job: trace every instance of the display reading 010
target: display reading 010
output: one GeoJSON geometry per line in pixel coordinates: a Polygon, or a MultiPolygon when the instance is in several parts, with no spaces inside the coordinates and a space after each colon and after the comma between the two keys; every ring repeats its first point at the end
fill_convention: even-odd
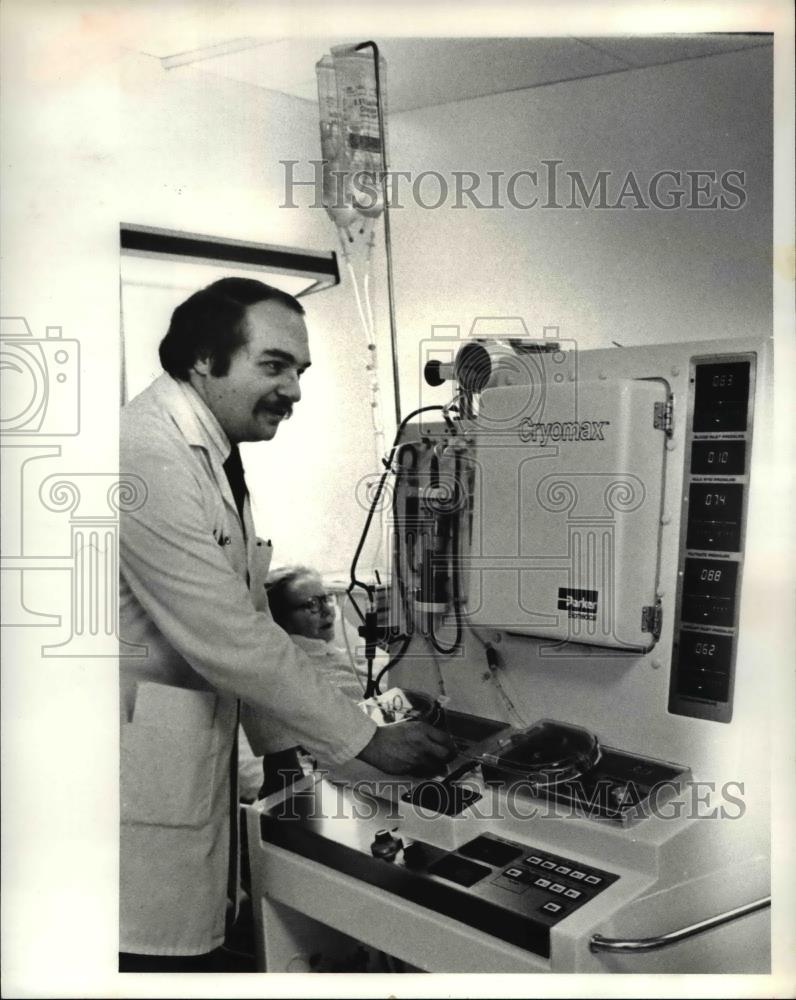
{"type": "Polygon", "coordinates": [[[723,476],[743,475],[745,471],[746,441],[741,440],[733,441],[711,440],[695,441],[692,444],[690,472],[696,475],[723,476]]]}

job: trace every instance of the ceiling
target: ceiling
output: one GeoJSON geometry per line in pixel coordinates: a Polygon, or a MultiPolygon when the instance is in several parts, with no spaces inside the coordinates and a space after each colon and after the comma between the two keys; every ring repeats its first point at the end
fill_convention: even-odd
{"type": "MultiPolygon", "coordinates": [[[[772,45],[772,35],[723,33],[691,35],[505,38],[378,38],[379,47],[387,62],[387,104],[392,114],[498,93],[531,88],[651,66],[713,56],[749,48],[772,45]]],[[[221,24],[212,35],[204,35],[198,48],[181,49],[175,37],[154,39],[138,50],[159,58],[167,71],[179,73],[189,67],[315,103],[317,96],[314,63],[334,45],[341,44],[341,38],[264,38],[250,35],[224,39],[221,24]]]]}

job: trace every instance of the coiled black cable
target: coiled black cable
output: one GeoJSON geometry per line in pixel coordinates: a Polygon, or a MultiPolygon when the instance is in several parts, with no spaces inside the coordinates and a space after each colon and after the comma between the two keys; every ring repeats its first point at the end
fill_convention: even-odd
{"type": "MultiPolygon", "coordinates": [[[[353,594],[354,588],[358,587],[366,592],[371,609],[374,604],[374,588],[356,577],[357,564],[366,540],[388,476],[394,471],[393,464],[401,437],[410,420],[423,413],[442,411],[447,423],[449,419],[443,405],[431,405],[416,409],[407,415],[399,424],[387,459],[383,462],[385,469],[381,476],[369,510],[361,536],[353,557],[350,570],[350,583],[346,592],[363,624],[366,624],[366,617],[362,612],[353,594]]],[[[379,682],[383,675],[403,657],[411,640],[411,636],[406,636],[398,652],[379,673],[377,677],[373,679],[372,668],[372,658],[368,658],[368,678],[366,690],[366,698],[379,691],[379,682]]]]}
{"type": "Polygon", "coordinates": [[[350,582],[347,592],[363,624],[365,619],[353,595],[354,588],[358,587],[367,593],[369,602],[373,600],[373,587],[359,580],[356,575],[357,564],[369,532],[372,521],[383,491],[387,478],[393,470],[393,462],[400,439],[410,420],[424,412],[439,411],[444,411],[444,407],[440,405],[431,405],[416,409],[406,416],[398,426],[388,458],[384,460],[385,470],[382,474],[369,510],[361,536],[353,557],[350,569],[350,582]]]}
{"type": "MultiPolygon", "coordinates": [[[[459,583],[459,575],[461,571],[459,556],[459,518],[454,508],[450,535],[451,541],[451,595],[456,625],[456,633],[454,641],[450,647],[445,647],[439,641],[434,631],[432,618],[430,622],[429,633],[429,641],[435,650],[442,655],[450,655],[457,650],[462,640],[461,603],[459,583]]],[[[454,484],[457,491],[461,490],[460,477],[460,463],[458,451],[454,459],[454,484]]],[[[461,497],[458,497],[457,507],[461,507],[461,497]]]]}

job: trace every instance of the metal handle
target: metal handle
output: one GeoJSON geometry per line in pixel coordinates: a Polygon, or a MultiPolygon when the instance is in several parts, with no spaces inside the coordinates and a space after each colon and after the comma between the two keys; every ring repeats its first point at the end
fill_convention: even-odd
{"type": "Polygon", "coordinates": [[[771,896],[769,895],[726,912],[706,919],[685,927],[655,937],[630,939],[607,938],[599,934],[592,935],[589,946],[591,952],[646,952],[660,949],[687,939],[761,909],[771,907],[771,896]]]}

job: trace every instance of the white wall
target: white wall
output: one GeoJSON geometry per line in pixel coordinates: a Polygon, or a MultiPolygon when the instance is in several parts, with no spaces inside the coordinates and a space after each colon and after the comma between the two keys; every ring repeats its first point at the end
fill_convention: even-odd
{"type": "MultiPolygon", "coordinates": [[[[396,170],[438,170],[449,179],[453,170],[543,171],[540,160],[562,159],[561,171],[580,170],[590,185],[599,170],[612,170],[614,198],[627,171],[632,170],[643,184],[658,170],[745,170],[748,201],[737,211],[630,209],[452,209],[425,210],[405,198],[406,207],[392,213],[403,391],[407,399],[418,394],[417,342],[436,324],[459,325],[464,337],[478,316],[521,316],[533,336],[540,336],[542,325],[555,325],[582,347],[718,338],[771,329],[772,155],[772,49],[757,49],[504,94],[401,114],[391,120],[392,167],[396,170]]],[[[422,192],[427,203],[433,201],[437,188],[430,180],[422,192]]],[[[531,195],[528,181],[518,187],[518,196],[527,202],[531,195]]],[[[480,198],[489,198],[486,177],[480,198]]]]}

